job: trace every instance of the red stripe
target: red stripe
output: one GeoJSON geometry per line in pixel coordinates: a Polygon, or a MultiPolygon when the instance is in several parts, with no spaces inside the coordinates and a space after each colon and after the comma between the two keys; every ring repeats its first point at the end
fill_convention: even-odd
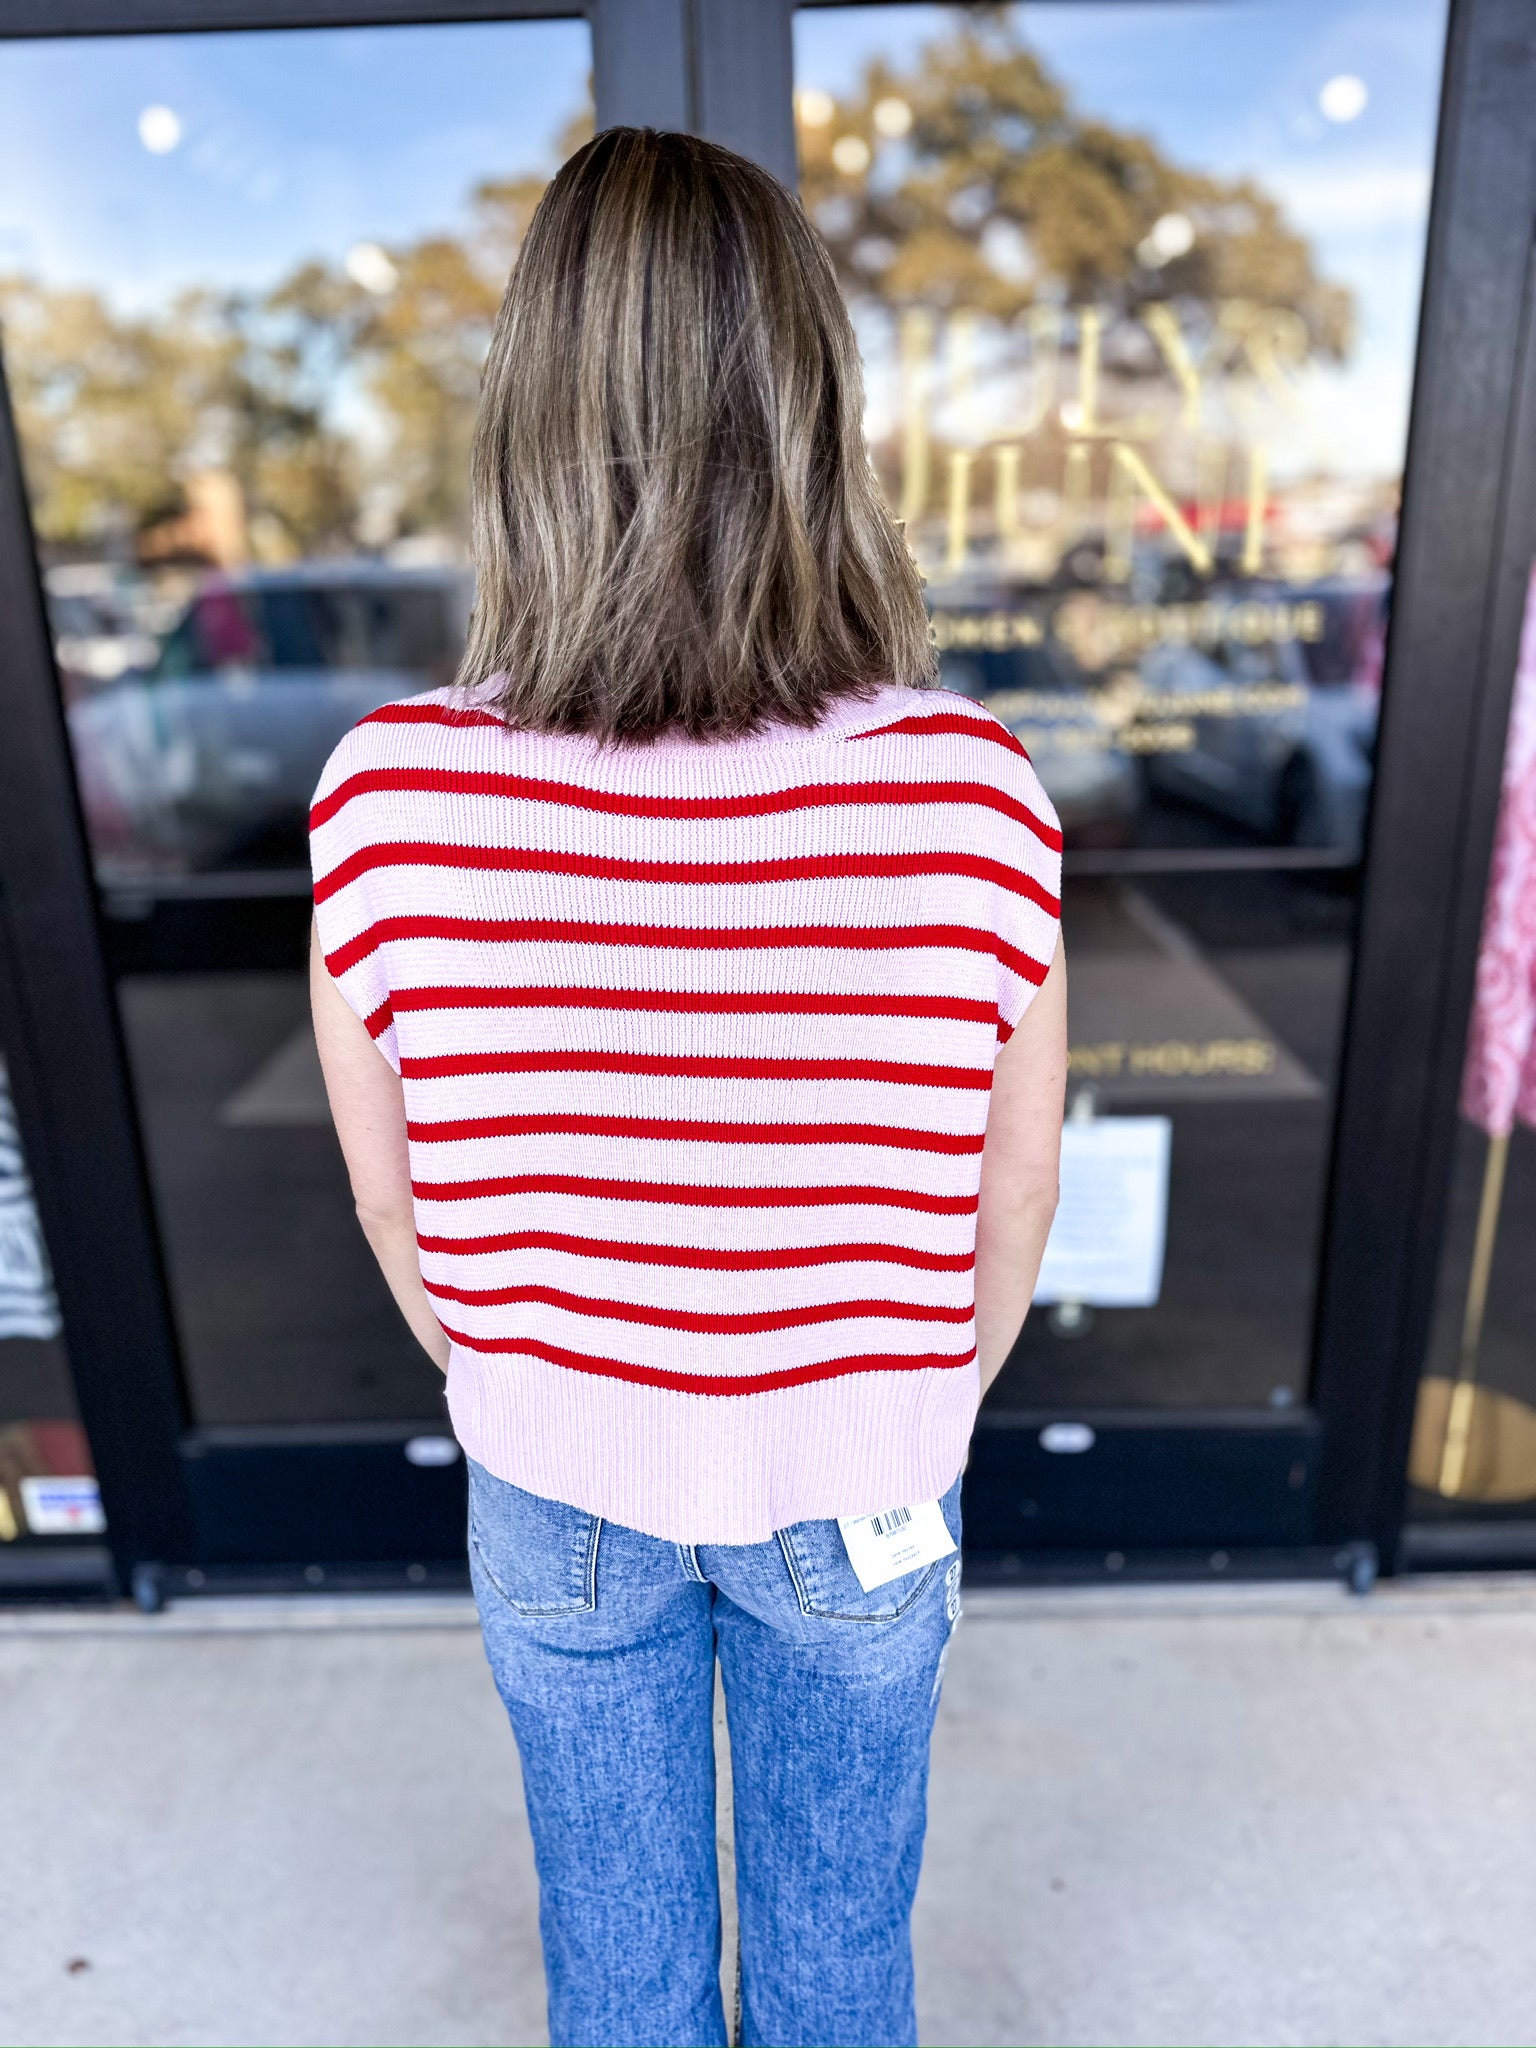
{"type": "Polygon", "coordinates": [[[701,886],[769,883],[801,880],[954,875],[990,882],[1059,916],[1059,900],[1026,872],[987,857],[960,853],[860,854],[797,857],[775,860],[727,862],[666,862],[633,860],[526,847],[504,848],[411,841],[377,843],[356,850],[314,883],[314,900],[319,904],[364,874],[388,866],[421,866],[483,871],[555,873],[601,879],[701,886]]]}
{"type": "Polygon", "coordinates": [[[551,779],[505,773],[413,767],[390,767],[357,771],[313,805],[308,818],[311,831],[332,820],[355,796],[379,792],[439,793],[541,802],[592,812],[645,819],[724,820],[775,815],[793,811],[849,806],[968,804],[991,809],[1025,826],[1051,850],[1061,851],[1062,835],[1021,802],[986,783],[960,780],[814,784],[732,797],[670,798],[588,788],[551,779]]]}
{"type": "Polygon", "coordinates": [[[361,725],[379,724],[434,724],[448,726],[488,726],[506,730],[505,721],[491,714],[473,709],[407,701],[381,706],[357,722],[361,725]]]}
{"type": "Polygon", "coordinates": [[[641,1326],[702,1334],[763,1334],[847,1319],[885,1317],[899,1320],[967,1324],[974,1313],[970,1307],[942,1307],[899,1301],[867,1300],[818,1305],[776,1311],[717,1314],[660,1308],[629,1302],[590,1297],[548,1287],[529,1285],[489,1289],[462,1289],[426,1280],[426,1291],[439,1299],[470,1307],[496,1307],[534,1303],[601,1319],[619,1320],[641,1326]]]}
{"type": "Polygon", "coordinates": [[[499,1008],[591,1008],[641,1013],[838,1015],[878,1017],[936,1018],[998,1026],[997,1006],[961,998],[751,994],[597,989],[574,987],[536,988],[447,987],[398,990],[364,1020],[374,1039],[394,1024],[396,1011],[419,1012],[440,1009],[499,1008]]]}
{"type": "Polygon", "coordinates": [[[993,1085],[990,1068],[930,1066],[891,1061],[839,1059],[791,1059],[692,1057],[561,1050],[549,1051],[462,1054],[403,1058],[400,1070],[404,1078],[425,1079],[505,1073],[586,1072],[716,1079],[816,1080],[859,1080],[986,1091],[993,1085]]]}
{"type": "Polygon", "coordinates": [[[888,1016],[945,1019],[996,1025],[997,1005],[963,998],[916,996],[891,997],[810,993],[785,995],[762,992],[727,993],[575,987],[464,987],[397,989],[389,1000],[396,1012],[470,1008],[584,1008],[663,1013],[888,1016]]]}
{"type": "Polygon", "coordinates": [[[472,1256],[533,1249],[554,1250],[578,1256],[698,1270],[743,1271],[785,1270],[834,1263],[891,1263],[927,1271],[963,1272],[974,1269],[974,1253],[943,1254],[884,1244],[855,1244],[726,1251],[682,1245],[660,1245],[595,1239],[566,1233],[530,1230],[468,1237],[451,1237],[417,1234],[421,1251],[453,1256],[472,1256]]]}
{"type": "Polygon", "coordinates": [[[524,919],[475,919],[426,914],[381,918],[325,957],[329,973],[338,978],[388,942],[421,938],[480,944],[517,943],[584,944],[676,950],[729,951],[822,948],[861,951],[949,948],[988,954],[1038,986],[1048,968],[988,931],[964,925],[855,926],[676,927],[582,920],[524,919]]]}
{"type": "Polygon", "coordinates": [[[528,1338],[474,1338],[442,1325],[451,1342],[471,1351],[521,1354],[589,1374],[672,1391],[712,1395],[739,1395],[774,1391],[863,1372],[963,1368],[977,1355],[974,1346],[959,1354],[878,1354],[847,1357],[754,1375],[700,1375],[672,1371],[574,1352],[528,1338]]]}
{"type": "Polygon", "coordinates": [[[445,1202],[534,1193],[556,1193],[588,1198],[653,1202],[678,1206],[713,1208],[760,1208],[842,1206],[847,1205],[893,1207],[946,1215],[974,1214],[978,1207],[978,1196],[935,1196],[913,1190],[830,1185],[817,1187],[701,1185],[611,1180],[576,1175],[526,1174],[436,1183],[412,1180],[412,1194],[420,1199],[445,1202]]]}
{"type": "Polygon", "coordinates": [[[995,948],[995,956],[1000,963],[1020,978],[1037,987],[1042,984],[1049,970],[1049,963],[1042,963],[1000,939],[995,948]]]}
{"type": "Polygon", "coordinates": [[[554,1135],[602,1136],[627,1139],[765,1145],[858,1144],[937,1154],[966,1155],[981,1153],[982,1134],[955,1134],[864,1123],[769,1123],[653,1118],[630,1116],[559,1113],[498,1115],[427,1122],[407,1121],[407,1136],[413,1143],[430,1144],[490,1138],[554,1135]]]}
{"type": "Polygon", "coordinates": [[[867,739],[894,734],[962,733],[997,744],[1028,760],[1027,750],[1011,732],[994,720],[983,722],[955,711],[913,715],[893,723],[850,735],[854,739],[867,739]]]}

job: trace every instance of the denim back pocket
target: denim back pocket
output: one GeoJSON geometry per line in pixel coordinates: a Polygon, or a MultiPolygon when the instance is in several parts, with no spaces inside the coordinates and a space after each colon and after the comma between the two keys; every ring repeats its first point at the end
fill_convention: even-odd
{"type": "Polygon", "coordinates": [[[596,1569],[601,1519],[575,1507],[526,1492],[470,1461],[469,1541],[473,1560],[499,1595],[516,1612],[531,1617],[573,1614],[596,1608],[596,1569]]]}
{"type": "MultiPolygon", "coordinates": [[[[949,1559],[927,1564],[867,1592],[861,1585],[849,1559],[842,1533],[835,1519],[807,1521],[779,1531],[778,1538],[802,1614],[818,1618],[862,1622],[894,1621],[919,1598],[949,1559]]],[[[943,1503],[950,1532],[958,1539],[958,1485],[943,1503]]]]}

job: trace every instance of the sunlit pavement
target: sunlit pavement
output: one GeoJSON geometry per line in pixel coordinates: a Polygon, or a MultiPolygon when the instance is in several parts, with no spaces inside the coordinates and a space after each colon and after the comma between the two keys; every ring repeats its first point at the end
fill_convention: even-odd
{"type": "MultiPolygon", "coordinates": [[[[930,1845],[917,1922],[924,2041],[931,2043],[1532,2043],[1536,2038],[1536,1581],[1417,1581],[1358,1600],[1329,1587],[973,1594],[952,1655],[936,1752],[930,1845]]],[[[531,1865],[511,1747],[464,1603],[206,1603],[156,1618],[10,1613],[0,1624],[0,2036],[7,2044],[522,2044],[543,2040],[531,1865]]]]}

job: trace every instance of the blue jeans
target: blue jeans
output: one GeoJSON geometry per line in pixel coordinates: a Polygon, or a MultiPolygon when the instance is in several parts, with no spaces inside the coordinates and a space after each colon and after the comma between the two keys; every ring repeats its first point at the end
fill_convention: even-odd
{"type": "MultiPolygon", "coordinates": [[[[519,1745],[539,1878],[551,2041],[559,2048],[715,2048],[728,2040],[721,1998],[713,1727],[714,1661],[720,1657],[731,1745],[741,1969],[740,2043],[757,2048],[895,2048],[916,2042],[910,1922],[925,1829],[928,1750],[948,1639],[959,1613],[959,1557],[952,1556],[866,1594],[855,1577],[835,1521],[801,1523],[757,1545],[681,1547],[520,1490],[470,1463],[470,1560],[488,1658],[519,1745]]],[[[951,1533],[959,1540],[959,1481],[942,1504],[951,1533]]]]}

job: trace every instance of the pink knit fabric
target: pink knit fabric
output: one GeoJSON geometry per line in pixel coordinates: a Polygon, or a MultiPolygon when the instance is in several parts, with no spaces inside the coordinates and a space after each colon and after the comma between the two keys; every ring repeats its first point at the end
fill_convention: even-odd
{"type": "Polygon", "coordinates": [[[1536,576],[1530,581],[1507,737],[1501,801],[1486,899],[1462,1090],[1462,1111],[1491,1137],[1510,1135],[1516,1119],[1536,1129],[1536,576]]]}
{"type": "Polygon", "coordinates": [[[738,742],[607,748],[588,738],[518,732],[446,690],[371,714],[343,740],[323,772],[311,820],[316,913],[330,972],[404,1081],[422,1274],[452,1347],[448,1405],[465,1450],[502,1479],[673,1541],[745,1543],[806,1518],[873,1511],[942,1494],[961,1468],[977,1402],[972,1283],[980,1159],[994,1056],[1043,978],[1056,944],[1061,840],[1054,815],[1023,749],[987,711],[961,697],[893,688],[839,707],[813,732],[784,727],[738,742]]]}

